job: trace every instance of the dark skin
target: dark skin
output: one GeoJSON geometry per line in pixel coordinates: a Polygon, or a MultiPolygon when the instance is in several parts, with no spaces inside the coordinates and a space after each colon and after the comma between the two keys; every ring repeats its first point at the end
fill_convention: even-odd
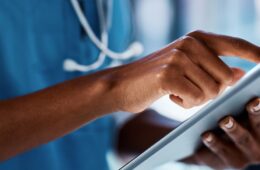
{"type": "MultiPolygon", "coordinates": [[[[206,132],[202,135],[202,140],[204,144],[195,154],[181,161],[188,164],[192,164],[208,166],[214,169],[242,169],[249,165],[260,164],[260,129],[259,131],[260,123],[260,98],[256,98],[249,102],[246,107],[246,112],[240,118],[235,118],[228,116],[219,121],[219,126],[222,132],[219,132],[219,129],[206,132]]],[[[121,129],[119,141],[118,145],[121,155],[123,155],[132,151],[136,154],[140,153],[149,147],[176,127],[177,122],[174,122],[166,118],[161,117],[154,111],[146,111],[142,116],[140,115],[131,120],[121,129]],[[144,130],[135,130],[145,126],[144,130]],[[144,117],[149,116],[149,120],[144,117]]]]}
{"type": "Polygon", "coordinates": [[[246,107],[247,113],[243,113],[248,115],[248,119],[240,120],[240,121],[230,116],[224,118],[219,122],[219,126],[225,134],[220,135],[210,131],[203,134],[202,139],[206,147],[201,149],[194,155],[185,160],[183,160],[193,164],[198,164],[210,166],[214,169],[225,169],[229,168],[234,169],[242,169],[249,165],[260,164],[260,129],[259,131],[260,123],[260,99],[257,98],[250,101],[246,107]]]}
{"type": "Polygon", "coordinates": [[[185,108],[188,108],[202,104],[218,95],[227,87],[233,84],[243,76],[244,72],[237,68],[230,68],[218,57],[228,55],[240,57],[258,63],[260,62],[260,48],[253,44],[238,38],[197,31],[195,31],[184,36],[170,44],[166,47],[142,59],[126,65],[105,70],[62,83],[52,87],[27,95],[7,100],[0,101],[0,161],[3,161],[25,151],[63,136],[79,128],[89,122],[95,119],[117,111],[124,111],[134,113],[138,113],[143,111],[149,107],[149,105],[164,95],[168,95],[172,101],[185,108]]]}
{"type": "Polygon", "coordinates": [[[176,127],[180,122],[175,121],[162,116],[155,111],[150,109],[149,109],[135,116],[125,123],[119,130],[119,134],[117,146],[119,153],[122,157],[126,156],[130,153],[134,155],[138,154],[142,152],[150,146],[159,140],[176,127]]]}

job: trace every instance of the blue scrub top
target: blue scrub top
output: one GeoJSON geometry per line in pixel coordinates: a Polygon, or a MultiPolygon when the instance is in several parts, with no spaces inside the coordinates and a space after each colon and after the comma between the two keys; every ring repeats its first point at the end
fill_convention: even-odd
{"type": "MultiPolygon", "coordinates": [[[[89,64],[96,60],[99,52],[83,31],[74,12],[69,0],[1,0],[0,3],[0,92],[0,100],[11,98],[33,92],[81,75],[83,74],[78,72],[71,73],[63,71],[63,61],[67,58],[71,58],[82,64],[89,64]]],[[[113,143],[115,128],[114,119],[110,116],[99,119],[66,136],[17,156],[7,161],[0,163],[0,170],[105,170],[109,168],[106,159],[106,152],[112,147],[113,143]]],[[[114,0],[113,9],[113,20],[111,29],[109,33],[109,45],[111,49],[118,51],[124,50],[129,45],[131,32],[130,25],[130,16],[129,1],[114,0]]],[[[100,35],[98,18],[95,0],[82,0],[82,5],[85,9],[85,13],[96,35],[100,35]]],[[[107,59],[100,69],[104,68],[111,63],[111,59],[107,59]]]]}

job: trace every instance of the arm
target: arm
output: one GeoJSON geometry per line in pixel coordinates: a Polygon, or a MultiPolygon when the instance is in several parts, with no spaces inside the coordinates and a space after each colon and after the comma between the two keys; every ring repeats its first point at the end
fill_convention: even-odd
{"type": "Polygon", "coordinates": [[[78,128],[86,123],[103,115],[118,110],[117,106],[112,98],[114,95],[114,87],[110,76],[113,76],[114,69],[112,69],[101,72],[92,75],[79,78],[48,88],[32,94],[0,102],[0,151],[0,160],[4,160],[16,154],[24,151],[41,144],[45,143],[62,136],[78,128]]]}
{"type": "Polygon", "coordinates": [[[152,103],[159,98],[165,95],[170,95],[171,100],[184,107],[192,107],[203,103],[219,94],[224,89],[229,85],[235,82],[241,75],[241,70],[230,68],[219,59],[218,55],[231,55],[240,56],[249,60],[259,62],[260,48],[244,40],[231,37],[201,32],[193,32],[171,44],[165,48],[141,60],[129,64],[100,72],[63,83],[32,94],[0,102],[0,161],[8,158],[29,149],[62,136],[78,128],[84,124],[96,118],[115,111],[124,111],[136,113],[144,110],[152,103]],[[240,48],[236,48],[238,44],[240,48]]]}

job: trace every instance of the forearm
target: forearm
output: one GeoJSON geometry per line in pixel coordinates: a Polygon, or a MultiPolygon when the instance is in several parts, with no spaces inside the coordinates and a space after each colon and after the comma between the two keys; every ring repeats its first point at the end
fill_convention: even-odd
{"type": "MultiPolygon", "coordinates": [[[[145,58],[127,65],[101,72],[64,83],[27,96],[0,102],[0,161],[11,156],[33,147],[59,137],[104,114],[119,110],[136,113],[141,112],[156,100],[165,95],[169,95],[172,101],[184,107],[188,108],[199,105],[217,96],[222,90],[242,77],[243,72],[236,69],[231,69],[218,58],[218,55],[238,55],[248,60],[259,62],[259,47],[243,40],[235,38],[207,33],[201,32],[193,32],[169,45],[161,50],[152,54],[145,58]],[[237,44],[239,44],[239,48],[234,48],[237,44]]],[[[147,132],[152,134],[151,130],[147,132]]]]}
{"type": "Polygon", "coordinates": [[[145,111],[137,115],[122,126],[119,132],[117,148],[120,155],[126,155],[139,154],[156,142],[167,134],[179,124],[179,122],[166,118],[158,114],[156,111],[152,110],[145,110],[145,111]]]}
{"type": "Polygon", "coordinates": [[[78,128],[88,122],[107,113],[117,111],[116,101],[113,100],[116,95],[114,93],[114,86],[111,81],[111,77],[113,74],[113,69],[101,72],[92,75],[79,78],[48,88],[32,94],[0,102],[0,161],[41,144],[45,143],[62,136],[78,128]]]}

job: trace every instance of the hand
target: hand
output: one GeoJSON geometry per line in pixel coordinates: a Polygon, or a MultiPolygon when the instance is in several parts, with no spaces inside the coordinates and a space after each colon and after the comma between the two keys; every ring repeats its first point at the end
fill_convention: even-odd
{"type": "Polygon", "coordinates": [[[142,111],[149,106],[152,102],[165,95],[169,95],[171,100],[184,108],[188,108],[202,104],[208,100],[213,98],[223,91],[226,87],[232,85],[243,76],[244,72],[237,68],[229,68],[218,56],[228,55],[237,56],[251,61],[258,62],[260,61],[260,48],[244,40],[237,38],[198,31],[195,31],[175,41],[165,48],[154,53],[143,59],[124,66],[119,67],[115,72],[113,77],[117,91],[116,92],[115,102],[119,105],[119,110],[137,113],[142,111]]]}
{"type": "Polygon", "coordinates": [[[240,169],[244,168],[248,165],[255,164],[260,164],[260,108],[260,99],[258,98],[250,102],[247,107],[248,115],[248,122],[250,126],[247,128],[241,124],[247,120],[244,120],[240,123],[230,116],[227,117],[220,121],[219,125],[221,129],[225,132],[225,135],[218,135],[212,132],[206,132],[203,136],[203,141],[206,147],[201,149],[194,155],[184,160],[184,162],[206,165],[211,167],[214,169],[224,169],[229,168],[240,169]]]}

